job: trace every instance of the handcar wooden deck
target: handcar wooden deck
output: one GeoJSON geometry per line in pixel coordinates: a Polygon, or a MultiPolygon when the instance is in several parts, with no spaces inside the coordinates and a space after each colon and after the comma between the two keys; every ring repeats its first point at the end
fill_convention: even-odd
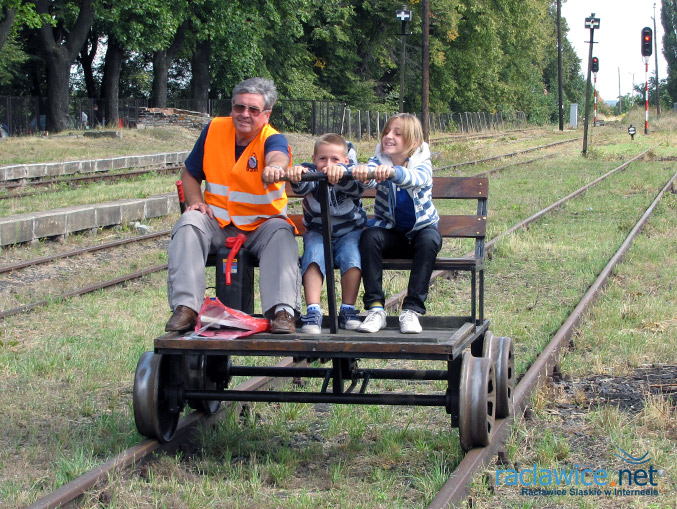
{"type": "MultiPolygon", "coordinates": [[[[221,401],[252,401],[440,406],[451,416],[451,424],[458,427],[463,450],[490,444],[495,419],[506,417],[512,413],[512,393],[514,386],[514,358],[512,340],[507,337],[497,337],[489,329],[489,320],[484,318],[484,247],[488,182],[486,178],[435,178],[433,197],[437,199],[472,199],[477,201],[477,213],[473,215],[447,215],[442,217],[440,229],[444,237],[475,238],[475,255],[458,258],[438,258],[435,269],[466,270],[471,273],[471,301],[469,316],[421,316],[422,334],[400,334],[397,316],[388,316],[386,328],[376,333],[363,333],[338,329],[333,278],[327,278],[329,315],[324,317],[322,335],[312,335],[300,333],[285,335],[261,333],[237,339],[198,338],[193,334],[168,333],[155,339],[153,352],[144,352],[137,365],[134,387],[134,410],[137,429],[144,435],[168,442],[173,437],[181,411],[186,405],[210,413],[216,412],[221,401]],[[229,391],[228,386],[233,376],[270,376],[323,379],[318,391],[229,391]],[[446,389],[428,394],[372,391],[370,381],[379,379],[404,380],[433,380],[446,382],[446,389]],[[409,368],[364,368],[359,365],[365,359],[429,360],[437,369],[420,369],[419,363],[409,368]],[[280,356],[309,361],[294,367],[277,367],[256,363],[256,359],[280,356]],[[239,358],[248,358],[246,364],[238,365],[239,358]]],[[[389,270],[408,268],[407,260],[386,260],[383,267],[389,270]]],[[[325,259],[332,260],[330,243],[325,241],[325,259]]],[[[327,216],[323,233],[328,239],[329,221],[327,216]]],[[[245,299],[247,308],[252,301],[249,294],[245,299]]],[[[326,188],[326,179],[320,183],[326,188]]]]}

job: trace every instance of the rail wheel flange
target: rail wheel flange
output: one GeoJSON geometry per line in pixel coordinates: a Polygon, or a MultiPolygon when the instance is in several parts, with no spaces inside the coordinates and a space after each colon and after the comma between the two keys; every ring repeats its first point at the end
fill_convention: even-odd
{"type": "Polygon", "coordinates": [[[496,385],[496,418],[506,418],[513,414],[513,395],[515,383],[514,372],[514,349],[511,337],[495,337],[491,331],[487,331],[484,338],[483,357],[491,358],[494,362],[495,367],[496,385]]]}
{"type": "Polygon", "coordinates": [[[462,449],[466,452],[474,447],[481,447],[489,445],[492,441],[495,419],[496,393],[496,385],[494,365],[491,358],[479,357],[474,357],[470,352],[466,352],[463,357],[461,372],[459,411],[459,436],[462,449]]]}
{"type": "Polygon", "coordinates": [[[157,439],[161,442],[167,442],[172,439],[176,430],[181,412],[172,412],[169,408],[169,402],[165,395],[165,387],[169,382],[169,362],[163,355],[152,352],[144,352],[138,361],[135,373],[133,392],[133,403],[135,423],[138,431],[145,436],[157,439]]]}

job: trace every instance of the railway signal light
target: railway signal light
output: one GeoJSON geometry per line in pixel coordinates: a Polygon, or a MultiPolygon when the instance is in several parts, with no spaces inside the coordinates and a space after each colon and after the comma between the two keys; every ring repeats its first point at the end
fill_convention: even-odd
{"type": "Polygon", "coordinates": [[[597,72],[599,71],[599,61],[598,57],[593,57],[592,60],[592,72],[596,73],[597,72]]]}
{"type": "Polygon", "coordinates": [[[652,55],[653,49],[652,35],[653,35],[651,27],[643,27],[641,34],[642,38],[641,47],[642,56],[647,57],[652,55]]]}

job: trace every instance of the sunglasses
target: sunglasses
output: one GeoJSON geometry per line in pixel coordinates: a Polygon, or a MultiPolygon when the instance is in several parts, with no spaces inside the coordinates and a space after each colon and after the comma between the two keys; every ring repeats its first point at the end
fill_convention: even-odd
{"type": "Polygon", "coordinates": [[[242,104],[232,104],[232,110],[239,114],[243,113],[244,111],[248,109],[251,116],[255,117],[259,116],[262,112],[268,110],[263,110],[255,106],[250,106],[242,104]]]}

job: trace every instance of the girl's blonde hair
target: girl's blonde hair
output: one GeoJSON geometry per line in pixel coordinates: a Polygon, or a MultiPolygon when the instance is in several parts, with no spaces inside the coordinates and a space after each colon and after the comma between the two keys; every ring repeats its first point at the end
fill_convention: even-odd
{"type": "Polygon", "coordinates": [[[408,159],[423,143],[424,139],[422,125],[420,121],[415,115],[407,113],[398,113],[389,119],[382,130],[381,139],[390,131],[390,126],[395,119],[400,119],[402,127],[402,137],[405,151],[408,159]]]}

